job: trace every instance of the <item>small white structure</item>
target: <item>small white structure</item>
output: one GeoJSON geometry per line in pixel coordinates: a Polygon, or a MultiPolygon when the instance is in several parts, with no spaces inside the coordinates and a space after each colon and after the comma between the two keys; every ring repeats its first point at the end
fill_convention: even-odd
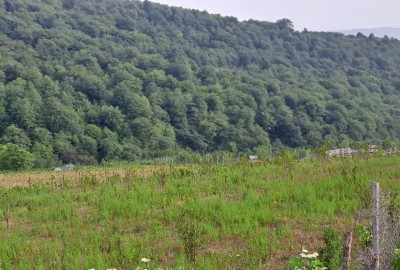
{"type": "Polygon", "coordinates": [[[377,152],[379,149],[380,148],[376,145],[370,145],[368,149],[368,152],[371,153],[377,152]]]}
{"type": "Polygon", "coordinates": [[[326,155],[329,157],[342,157],[351,156],[356,154],[359,152],[356,150],[354,150],[350,148],[344,148],[342,149],[338,149],[330,150],[326,151],[326,155]]]}
{"type": "Polygon", "coordinates": [[[62,168],[63,171],[71,171],[75,170],[75,165],[71,164],[67,164],[66,166],[65,164],[62,168]]]}
{"type": "Polygon", "coordinates": [[[256,162],[258,159],[256,155],[251,155],[249,156],[248,157],[248,161],[251,162],[256,162]]]}
{"type": "Polygon", "coordinates": [[[75,165],[71,164],[66,164],[68,165],[64,165],[63,167],[58,167],[54,169],[54,172],[59,172],[74,171],[75,169],[75,165]]]}

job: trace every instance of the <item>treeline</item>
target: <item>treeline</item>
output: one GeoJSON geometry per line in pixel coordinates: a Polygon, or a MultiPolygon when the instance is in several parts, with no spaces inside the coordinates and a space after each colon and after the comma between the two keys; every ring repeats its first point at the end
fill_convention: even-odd
{"type": "Polygon", "coordinates": [[[37,167],[46,167],[59,162],[89,164],[114,160],[136,161],[145,158],[171,156],[185,149],[203,154],[218,151],[237,153],[263,152],[267,153],[284,146],[314,148],[319,147],[328,140],[339,146],[347,146],[353,141],[380,142],[387,138],[398,140],[400,132],[400,42],[395,39],[345,35],[337,33],[295,32],[291,20],[283,19],[274,23],[255,21],[239,22],[236,18],[156,4],[148,1],[100,0],[0,0],[0,145],[15,144],[31,153],[37,167]]]}

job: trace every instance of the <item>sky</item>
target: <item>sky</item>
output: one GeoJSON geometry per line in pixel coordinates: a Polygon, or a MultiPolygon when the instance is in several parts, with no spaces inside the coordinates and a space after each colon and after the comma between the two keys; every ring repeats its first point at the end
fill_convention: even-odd
{"type": "Polygon", "coordinates": [[[335,31],[351,29],[383,27],[396,27],[400,28],[400,0],[151,0],[151,1],[169,5],[202,10],[206,10],[210,13],[217,13],[223,15],[236,17],[240,20],[244,20],[253,19],[274,22],[279,19],[286,18],[290,19],[294,24],[295,30],[303,30],[304,28],[315,31],[335,31]]]}

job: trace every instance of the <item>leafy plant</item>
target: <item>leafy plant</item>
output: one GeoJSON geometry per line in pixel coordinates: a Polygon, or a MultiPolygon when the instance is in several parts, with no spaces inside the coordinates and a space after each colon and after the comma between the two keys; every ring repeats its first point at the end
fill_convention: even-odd
{"type": "Polygon", "coordinates": [[[178,233],[183,245],[185,255],[190,262],[194,265],[196,261],[197,256],[202,243],[202,233],[199,225],[196,220],[186,217],[185,217],[181,225],[179,226],[178,233]]]}
{"type": "Polygon", "coordinates": [[[360,238],[362,247],[368,247],[372,245],[373,236],[371,231],[369,230],[364,226],[362,224],[358,224],[357,227],[357,234],[359,237],[360,238]]]}
{"type": "Polygon", "coordinates": [[[342,237],[340,237],[340,234],[336,229],[332,228],[328,228],[324,230],[323,234],[323,238],[325,245],[320,251],[321,255],[321,261],[323,261],[329,270],[330,269],[339,269],[342,261],[343,246],[342,245],[342,237]]]}
{"type": "Polygon", "coordinates": [[[283,150],[281,154],[277,159],[276,161],[278,165],[282,166],[284,170],[284,178],[293,180],[293,172],[295,163],[297,156],[296,152],[288,148],[287,148],[283,150]]]}

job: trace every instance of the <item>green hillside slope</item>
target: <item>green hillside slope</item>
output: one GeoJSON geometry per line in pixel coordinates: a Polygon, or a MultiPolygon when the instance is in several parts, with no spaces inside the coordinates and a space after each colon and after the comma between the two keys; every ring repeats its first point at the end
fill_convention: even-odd
{"type": "Polygon", "coordinates": [[[187,148],[202,153],[216,151],[249,152],[262,145],[266,150],[284,145],[291,147],[317,147],[329,138],[342,146],[352,140],[378,142],[388,137],[398,139],[400,130],[400,41],[361,36],[349,37],[336,33],[297,32],[292,29],[292,23],[285,18],[275,23],[253,21],[240,22],[234,18],[156,4],[148,1],[102,0],[0,0],[0,144],[16,143],[34,154],[37,166],[44,166],[55,160],[87,164],[117,159],[133,161],[146,157],[172,155],[181,149],[187,148]]]}

